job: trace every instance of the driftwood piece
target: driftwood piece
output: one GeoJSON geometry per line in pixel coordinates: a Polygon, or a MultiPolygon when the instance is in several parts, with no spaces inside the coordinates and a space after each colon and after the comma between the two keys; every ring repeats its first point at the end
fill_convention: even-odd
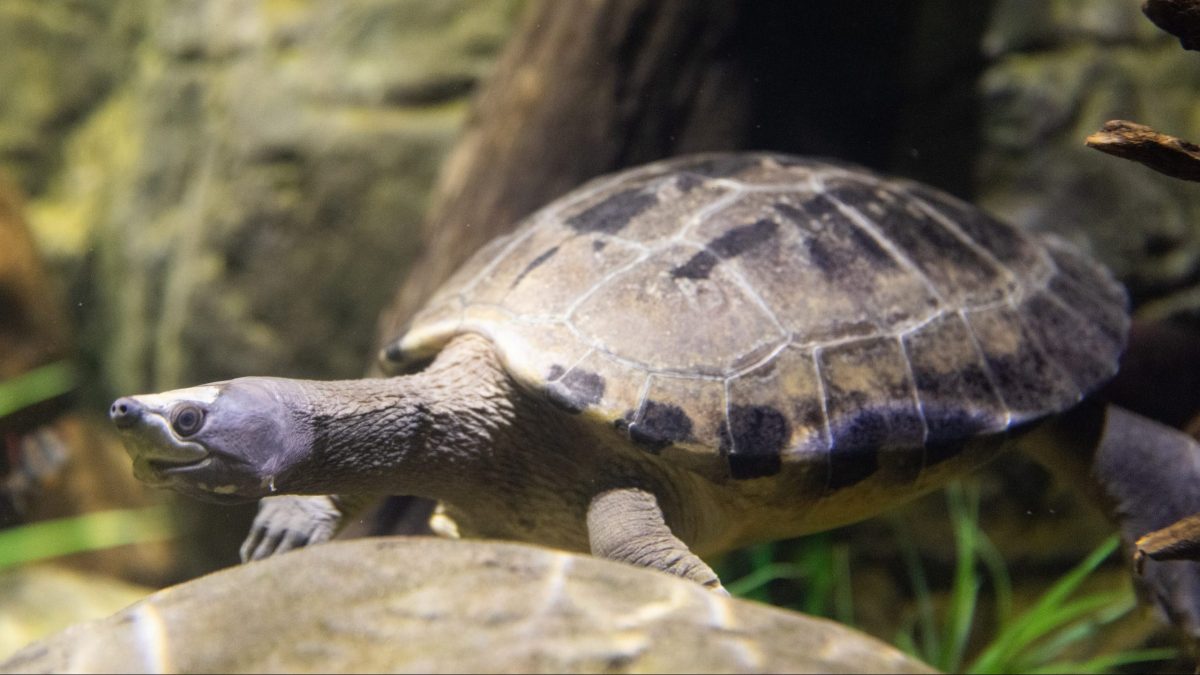
{"type": "Polygon", "coordinates": [[[1137,572],[1141,574],[1146,559],[1161,560],[1200,560],[1200,513],[1184,518],[1163,529],[1154,531],[1139,538],[1135,544],[1134,563],[1137,572]]]}
{"type": "Polygon", "coordinates": [[[1156,171],[1183,180],[1200,181],[1200,147],[1191,142],[1161,133],[1148,126],[1122,120],[1112,120],[1105,123],[1100,131],[1092,134],[1085,139],[1086,145],[1109,154],[1138,162],[1156,171]]]}
{"type": "Polygon", "coordinates": [[[1145,0],[1142,7],[1143,13],[1159,28],[1179,38],[1182,48],[1190,50],[1200,50],[1200,0],[1145,0]]]}

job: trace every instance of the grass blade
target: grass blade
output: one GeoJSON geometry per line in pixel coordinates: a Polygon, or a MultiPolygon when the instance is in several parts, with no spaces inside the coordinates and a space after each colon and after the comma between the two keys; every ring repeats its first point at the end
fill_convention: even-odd
{"type": "Polygon", "coordinates": [[[833,605],[834,619],[847,625],[854,625],[854,614],[853,591],[851,576],[849,547],[843,543],[832,547],[831,551],[833,560],[831,579],[831,589],[833,605]]]}
{"type": "Polygon", "coordinates": [[[748,598],[773,581],[780,579],[806,579],[809,575],[809,568],[802,564],[795,563],[773,562],[757,568],[748,574],[726,585],[726,589],[731,595],[748,598]]]}
{"type": "Polygon", "coordinates": [[[154,506],[142,509],[101,511],[73,517],[41,522],[0,530],[0,569],[44,559],[78,552],[102,549],[128,544],[167,540],[174,536],[166,506],[154,506]]]}
{"type": "Polygon", "coordinates": [[[1064,610],[1063,605],[1067,597],[1077,589],[1087,576],[1115,551],[1119,542],[1115,534],[1103,543],[1085,559],[1059,580],[1028,610],[1005,626],[992,642],[968,669],[972,672],[981,673],[1003,672],[1009,670],[1009,662],[1029,647],[1032,642],[1054,628],[1076,618],[1084,606],[1094,610],[1098,605],[1084,601],[1073,603],[1064,610]]]}
{"type": "Polygon", "coordinates": [[[939,656],[937,666],[947,672],[959,672],[973,623],[981,582],[976,571],[979,496],[977,488],[969,495],[960,483],[955,483],[947,487],[946,496],[954,532],[956,552],[955,571],[952,585],[950,605],[946,622],[946,638],[943,643],[944,650],[939,656]]]}
{"type": "Polygon", "coordinates": [[[51,399],[67,393],[75,387],[74,370],[68,361],[58,361],[35,369],[0,383],[0,418],[39,402],[51,399]]]}
{"type": "Polygon", "coordinates": [[[905,637],[904,642],[913,648],[905,650],[910,654],[930,663],[935,662],[941,649],[933,598],[918,551],[906,524],[899,517],[893,516],[891,521],[896,541],[911,585],[917,611],[916,626],[910,626],[900,634],[905,637]],[[920,648],[909,632],[918,626],[920,631],[920,648]]]}
{"type": "Polygon", "coordinates": [[[1086,661],[1076,662],[1057,662],[1025,671],[1031,674],[1071,673],[1107,673],[1123,666],[1139,663],[1173,660],[1179,656],[1178,650],[1174,648],[1150,648],[1123,651],[1119,653],[1099,656],[1086,661]]]}

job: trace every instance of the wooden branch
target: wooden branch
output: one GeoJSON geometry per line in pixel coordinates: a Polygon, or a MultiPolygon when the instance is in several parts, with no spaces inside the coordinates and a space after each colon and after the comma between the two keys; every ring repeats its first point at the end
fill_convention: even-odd
{"type": "Polygon", "coordinates": [[[1112,120],[1104,124],[1101,130],[1087,137],[1085,142],[1088,146],[1109,154],[1138,162],[1154,170],[1179,179],[1200,182],[1200,147],[1191,142],[1158,132],[1147,126],[1123,120],[1112,120]]]}
{"type": "Polygon", "coordinates": [[[1145,0],[1142,7],[1143,13],[1159,28],[1179,38],[1182,48],[1190,50],[1200,50],[1200,0],[1145,0]]]}
{"type": "Polygon", "coordinates": [[[1150,533],[1138,539],[1135,545],[1134,560],[1135,569],[1140,575],[1144,567],[1144,561],[1148,558],[1161,561],[1170,560],[1200,560],[1200,514],[1186,517],[1167,527],[1150,533]]]}

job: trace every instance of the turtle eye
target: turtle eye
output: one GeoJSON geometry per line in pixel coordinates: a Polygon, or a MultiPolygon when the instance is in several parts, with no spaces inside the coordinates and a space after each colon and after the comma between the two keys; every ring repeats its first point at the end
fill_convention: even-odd
{"type": "Polygon", "coordinates": [[[172,426],[176,433],[184,437],[189,436],[199,431],[204,421],[204,413],[202,409],[194,405],[184,405],[177,408],[172,415],[172,426]]]}

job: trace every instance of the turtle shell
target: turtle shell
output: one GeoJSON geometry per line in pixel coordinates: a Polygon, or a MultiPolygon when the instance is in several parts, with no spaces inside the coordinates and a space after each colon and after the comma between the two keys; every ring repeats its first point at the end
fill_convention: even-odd
{"type": "Polygon", "coordinates": [[[455,334],[474,331],[491,339],[515,380],[569,412],[607,425],[647,451],[718,463],[733,479],[770,476],[791,462],[819,461],[831,465],[834,487],[860,480],[882,462],[914,462],[923,468],[952,456],[961,439],[998,432],[1071,406],[1115,372],[1128,327],[1126,293],[1107,271],[1062,240],[1022,231],[942,192],[914,182],[885,178],[858,167],[780,154],[701,154],[660,162],[594,180],[528,217],[514,232],[484,247],[443,286],[384,355],[395,371],[434,355],[455,334]]]}

